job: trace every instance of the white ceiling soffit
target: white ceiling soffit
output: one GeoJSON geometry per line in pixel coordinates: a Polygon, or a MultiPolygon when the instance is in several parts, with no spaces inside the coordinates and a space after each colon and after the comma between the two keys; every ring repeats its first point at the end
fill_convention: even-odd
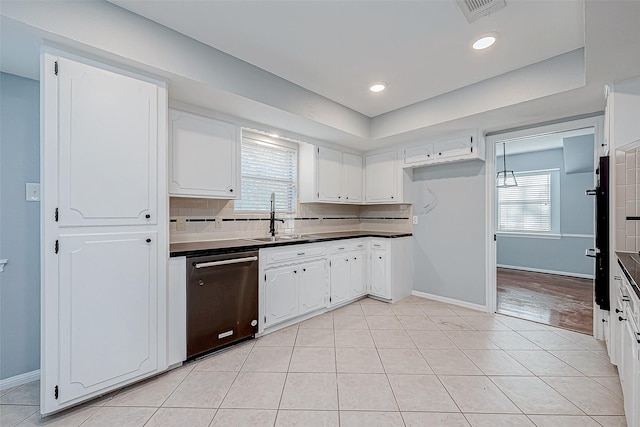
{"type": "Polygon", "coordinates": [[[562,1],[509,1],[506,7],[469,25],[455,1],[237,1],[112,0],[113,3],[225,52],[370,117],[374,117],[544,60],[584,46],[584,2],[580,0],[562,1]],[[497,43],[486,51],[475,51],[470,47],[476,37],[489,32],[500,33],[497,43]],[[388,82],[388,90],[373,95],[367,90],[370,84],[379,81],[388,82]]]}
{"type": "MultiPolygon", "coordinates": [[[[553,133],[551,134],[539,135],[513,140],[500,141],[499,144],[506,142],[506,148],[507,156],[524,153],[542,151],[554,149],[563,148],[563,143],[565,138],[571,138],[579,136],[590,135],[594,134],[594,128],[585,128],[571,131],[553,133]]],[[[502,146],[495,151],[498,156],[502,156],[502,146]]],[[[593,151],[593,145],[590,150],[593,151]]]]}

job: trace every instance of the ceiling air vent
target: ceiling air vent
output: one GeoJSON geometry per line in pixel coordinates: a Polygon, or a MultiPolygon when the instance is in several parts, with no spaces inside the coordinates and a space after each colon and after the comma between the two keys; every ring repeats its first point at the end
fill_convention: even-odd
{"type": "Polygon", "coordinates": [[[506,5],[505,0],[457,0],[458,5],[467,19],[469,23],[471,23],[477,20],[505,7],[506,5]]]}

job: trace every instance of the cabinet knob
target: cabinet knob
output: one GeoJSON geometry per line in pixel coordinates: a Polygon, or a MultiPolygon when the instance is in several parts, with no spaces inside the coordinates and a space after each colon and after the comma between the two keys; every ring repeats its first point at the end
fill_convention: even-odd
{"type": "Polygon", "coordinates": [[[297,274],[297,270],[292,271],[295,273],[293,274],[297,274]]]}
{"type": "Polygon", "coordinates": [[[391,196],[391,199],[394,199],[394,196],[391,196]]]}
{"type": "Polygon", "coordinates": [[[346,199],[349,199],[348,195],[347,197],[346,195],[346,199]]]}
{"type": "Polygon", "coordinates": [[[306,272],[306,268],[303,268],[303,272],[306,272]]]}
{"type": "Polygon", "coordinates": [[[229,192],[233,192],[234,190],[233,189],[229,189],[229,192]]]}
{"type": "Polygon", "coordinates": [[[380,255],[379,257],[380,261],[382,258],[380,255]]]}
{"type": "Polygon", "coordinates": [[[439,152],[438,155],[441,156],[442,154],[443,153],[439,152]]]}
{"type": "Polygon", "coordinates": [[[354,257],[354,260],[357,260],[357,257],[354,257]]]}
{"type": "Polygon", "coordinates": [[[616,308],[615,311],[617,313],[623,313],[623,311],[616,308]]]}
{"type": "Polygon", "coordinates": [[[342,196],[338,196],[339,200],[341,197],[342,196]]]}
{"type": "Polygon", "coordinates": [[[348,259],[344,260],[347,262],[350,260],[348,259]]]}
{"type": "Polygon", "coordinates": [[[622,318],[624,317],[619,316],[618,320],[620,321],[624,321],[628,319],[622,318]]]}
{"type": "Polygon", "coordinates": [[[147,243],[151,243],[151,239],[149,238],[147,238],[146,241],[147,243]]]}
{"type": "Polygon", "coordinates": [[[146,219],[150,219],[151,217],[151,215],[150,214],[146,214],[145,217],[146,219]]]}

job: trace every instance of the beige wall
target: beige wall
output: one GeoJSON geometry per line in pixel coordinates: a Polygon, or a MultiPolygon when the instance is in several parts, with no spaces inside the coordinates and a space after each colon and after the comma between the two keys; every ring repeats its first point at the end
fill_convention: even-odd
{"type": "MultiPolygon", "coordinates": [[[[276,222],[277,234],[307,234],[338,231],[375,231],[412,232],[412,212],[411,205],[382,205],[366,206],[319,203],[298,204],[295,214],[285,215],[278,214],[276,218],[286,218],[285,222],[276,222]]],[[[170,242],[177,242],[257,237],[267,237],[269,228],[268,212],[256,214],[239,214],[234,211],[234,201],[224,200],[171,197],[170,202],[170,242]],[[180,216],[187,219],[185,231],[177,231],[177,220],[180,216]]]]}

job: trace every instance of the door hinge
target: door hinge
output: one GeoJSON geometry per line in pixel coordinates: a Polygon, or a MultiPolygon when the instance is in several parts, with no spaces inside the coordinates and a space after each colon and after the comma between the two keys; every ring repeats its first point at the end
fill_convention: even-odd
{"type": "Polygon", "coordinates": [[[59,218],[59,210],[57,207],[55,210],[54,216],[55,222],[58,222],[59,218]]]}
{"type": "Polygon", "coordinates": [[[332,302],[332,297],[331,298],[330,296],[329,301],[332,302]]]}
{"type": "Polygon", "coordinates": [[[59,388],[57,384],[54,388],[54,396],[55,400],[57,400],[59,396],[59,388]]]}
{"type": "Polygon", "coordinates": [[[264,316],[264,322],[266,325],[266,316],[264,316]]]}
{"type": "Polygon", "coordinates": [[[57,239],[55,242],[54,250],[55,254],[58,254],[59,250],[59,242],[57,239]]]}
{"type": "Polygon", "coordinates": [[[319,147],[317,147],[317,152],[319,155],[319,147]]]}
{"type": "Polygon", "coordinates": [[[265,283],[267,279],[266,273],[264,276],[265,283]]]}
{"type": "Polygon", "coordinates": [[[331,260],[329,264],[331,268],[332,263],[331,265],[331,260]]]}
{"type": "Polygon", "coordinates": [[[55,61],[54,66],[54,73],[57,77],[58,73],[58,61],[55,61]]]}
{"type": "Polygon", "coordinates": [[[493,240],[496,241],[497,241],[497,236],[495,233],[493,236],[493,240]]]}

